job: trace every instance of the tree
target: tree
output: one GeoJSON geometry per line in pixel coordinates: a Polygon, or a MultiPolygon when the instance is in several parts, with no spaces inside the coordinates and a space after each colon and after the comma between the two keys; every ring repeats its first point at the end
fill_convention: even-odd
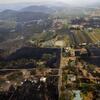
{"type": "Polygon", "coordinates": [[[65,93],[61,93],[60,98],[59,100],[66,100],[66,96],[65,93]]]}
{"type": "Polygon", "coordinates": [[[44,60],[48,60],[52,58],[52,55],[50,54],[44,54],[42,58],[44,60]]]}

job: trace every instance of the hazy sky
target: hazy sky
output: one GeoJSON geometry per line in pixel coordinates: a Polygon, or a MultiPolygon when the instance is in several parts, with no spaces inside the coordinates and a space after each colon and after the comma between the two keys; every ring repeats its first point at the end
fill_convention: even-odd
{"type": "Polygon", "coordinates": [[[35,2],[48,1],[58,1],[65,2],[69,4],[86,4],[91,3],[100,2],[100,0],[0,0],[0,4],[10,3],[14,3],[18,2],[16,3],[20,2],[18,3],[23,2],[35,2]]]}

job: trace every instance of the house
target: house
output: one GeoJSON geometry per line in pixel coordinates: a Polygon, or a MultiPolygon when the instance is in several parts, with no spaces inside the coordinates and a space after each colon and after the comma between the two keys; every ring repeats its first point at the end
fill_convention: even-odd
{"type": "Polygon", "coordinates": [[[69,82],[73,82],[76,81],[76,76],[72,74],[69,74],[67,78],[68,83],[69,82]]]}
{"type": "Polygon", "coordinates": [[[82,25],[75,24],[77,25],[71,25],[69,28],[73,30],[79,30],[84,28],[84,26],[82,25]]]}
{"type": "Polygon", "coordinates": [[[42,77],[41,76],[40,81],[45,83],[46,81],[46,77],[42,77]]]}
{"type": "Polygon", "coordinates": [[[66,54],[67,53],[71,50],[71,47],[66,47],[65,50],[66,54]]]}
{"type": "Polygon", "coordinates": [[[70,52],[71,56],[75,56],[75,52],[72,48],[70,52]]]}
{"type": "Polygon", "coordinates": [[[65,50],[66,53],[70,53],[71,56],[75,56],[75,52],[74,49],[73,49],[70,47],[66,47],[65,50]]]}

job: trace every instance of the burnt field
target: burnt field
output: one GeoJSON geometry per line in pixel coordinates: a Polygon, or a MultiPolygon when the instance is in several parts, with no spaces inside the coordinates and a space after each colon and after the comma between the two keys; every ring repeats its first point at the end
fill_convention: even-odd
{"type": "Polygon", "coordinates": [[[89,63],[90,64],[92,64],[100,67],[100,48],[94,47],[92,47],[88,49],[88,54],[90,55],[86,56],[84,56],[86,55],[82,56],[82,59],[89,63]]]}
{"type": "Polygon", "coordinates": [[[40,66],[44,67],[49,68],[59,68],[60,58],[60,56],[61,50],[57,48],[38,48],[28,47],[24,47],[17,50],[17,51],[4,58],[0,61],[0,66],[1,70],[3,68],[10,69],[8,68],[13,69],[18,69],[16,68],[20,69],[20,68],[22,69],[27,68],[25,69],[32,68],[37,68],[38,66],[42,67],[40,66]]]}

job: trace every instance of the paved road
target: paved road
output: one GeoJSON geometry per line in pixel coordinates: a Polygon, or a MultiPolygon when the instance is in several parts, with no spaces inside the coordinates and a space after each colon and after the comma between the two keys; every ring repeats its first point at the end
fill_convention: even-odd
{"type": "MultiPolygon", "coordinates": [[[[0,71],[14,71],[27,70],[36,70],[38,68],[30,68],[28,69],[0,69],[0,71]]],[[[48,70],[58,70],[59,72],[59,69],[57,68],[52,68],[54,69],[50,68],[45,68],[48,70]]]]}
{"type": "Polygon", "coordinates": [[[61,56],[60,60],[61,58],[60,63],[59,74],[58,73],[59,77],[58,86],[59,94],[59,98],[61,94],[62,81],[62,66],[63,68],[62,63],[62,47],[61,49],[61,56]]]}
{"type": "MultiPolygon", "coordinates": [[[[36,70],[38,68],[32,68],[30,69],[0,69],[0,71],[19,71],[26,70],[33,71],[31,70],[36,70]]],[[[46,70],[59,71],[59,69],[55,68],[51,69],[53,68],[48,68],[50,69],[46,68],[46,70]]],[[[48,75],[54,77],[59,77],[59,74],[55,75],[48,75]]]]}

